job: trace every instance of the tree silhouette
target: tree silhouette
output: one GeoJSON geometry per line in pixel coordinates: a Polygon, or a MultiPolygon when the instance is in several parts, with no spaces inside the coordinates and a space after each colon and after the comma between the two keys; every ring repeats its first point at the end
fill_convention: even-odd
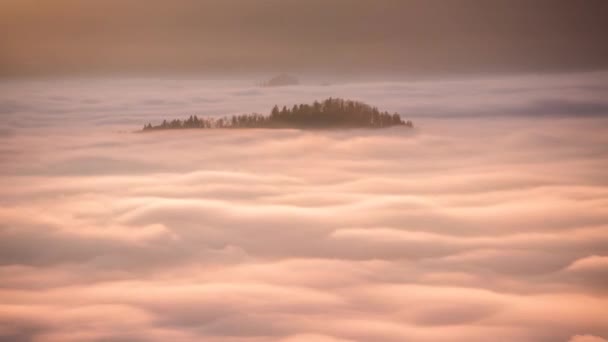
{"type": "Polygon", "coordinates": [[[160,125],[154,126],[150,123],[144,126],[143,131],[170,129],[200,128],[204,129],[221,128],[301,128],[305,129],[320,128],[384,128],[394,126],[404,126],[409,128],[413,127],[412,121],[404,121],[398,113],[380,112],[377,108],[358,101],[345,100],[338,98],[330,98],[320,102],[314,101],[312,105],[306,104],[295,105],[290,109],[284,106],[280,109],[276,104],[267,117],[256,113],[237,115],[215,119],[211,118],[199,118],[195,114],[183,121],[175,119],[170,122],[164,120],[160,125]]]}

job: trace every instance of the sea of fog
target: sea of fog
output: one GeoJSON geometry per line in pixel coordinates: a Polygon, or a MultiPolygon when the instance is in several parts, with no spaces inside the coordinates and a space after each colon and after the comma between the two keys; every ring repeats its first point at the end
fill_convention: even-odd
{"type": "Polygon", "coordinates": [[[69,342],[73,341],[282,342],[441,342],[446,341],[607,342],[608,334],[608,73],[550,74],[432,80],[314,84],[276,88],[258,88],[253,80],[135,79],[29,79],[0,81],[0,341],[69,342]],[[298,131],[294,130],[185,130],[137,133],[144,123],[197,115],[217,116],[253,112],[268,113],[272,105],[290,105],[337,97],[363,101],[412,120],[416,129],[298,131]]]}

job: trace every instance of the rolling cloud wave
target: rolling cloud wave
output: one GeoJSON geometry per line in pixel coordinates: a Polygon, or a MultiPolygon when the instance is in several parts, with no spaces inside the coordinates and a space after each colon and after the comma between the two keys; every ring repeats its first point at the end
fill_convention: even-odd
{"type": "MultiPolygon", "coordinates": [[[[7,134],[0,136],[0,341],[249,341],[306,342],[344,342],[344,341],[603,341],[608,334],[608,118],[599,115],[420,117],[415,130],[352,131],[243,130],[130,133],[132,114],[141,111],[137,128],[143,120],[159,118],[162,111],[176,112],[198,92],[188,88],[138,108],[142,98],[114,97],[119,91],[91,92],[99,84],[71,95],[69,87],[5,108],[7,134]]],[[[269,99],[316,97],[327,88],[310,88],[304,97],[302,90],[284,89],[232,104],[232,99],[250,96],[218,91],[218,101],[197,102],[209,113],[268,107],[269,99]]],[[[374,102],[391,110],[410,105],[398,94],[403,86],[374,102]]],[[[372,98],[370,89],[384,94],[395,84],[366,89],[367,95],[357,95],[358,85],[339,86],[363,99],[372,98]]],[[[449,98],[427,105],[452,109],[449,98]]],[[[447,92],[448,85],[425,84],[447,92]]],[[[464,97],[461,108],[475,107],[464,97]]]]}

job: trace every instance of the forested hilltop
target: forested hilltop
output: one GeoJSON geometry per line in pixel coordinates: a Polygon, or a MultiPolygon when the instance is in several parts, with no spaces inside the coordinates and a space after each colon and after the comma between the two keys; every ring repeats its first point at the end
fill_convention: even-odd
{"type": "Polygon", "coordinates": [[[305,104],[295,105],[291,108],[274,106],[269,115],[264,115],[255,113],[251,114],[235,115],[229,117],[215,118],[200,118],[195,115],[185,120],[175,119],[171,121],[164,120],[161,124],[154,126],[150,123],[144,126],[143,131],[171,129],[186,129],[190,128],[209,129],[232,128],[298,128],[309,129],[340,128],[384,128],[394,126],[414,127],[412,122],[403,120],[398,113],[390,114],[386,111],[381,112],[376,108],[360,102],[335,98],[330,98],[321,102],[316,101],[312,104],[305,104]]]}

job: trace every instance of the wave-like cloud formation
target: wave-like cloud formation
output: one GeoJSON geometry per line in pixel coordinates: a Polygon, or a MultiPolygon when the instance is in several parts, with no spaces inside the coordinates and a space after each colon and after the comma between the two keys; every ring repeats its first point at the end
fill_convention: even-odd
{"type": "MultiPolygon", "coordinates": [[[[268,130],[184,131],[137,134],[93,124],[123,118],[116,110],[130,105],[108,98],[108,111],[76,117],[80,107],[65,89],[64,107],[55,114],[46,111],[14,112],[2,138],[0,167],[0,341],[240,341],[301,342],[389,341],[603,341],[608,335],[608,209],[608,119],[601,117],[496,117],[420,118],[416,130],[326,131],[268,130]],[[75,122],[66,126],[52,115],[75,122]]],[[[76,97],[101,96],[84,89],[76,97]]],[[[217,108],[234,105],[223,99],[217,108]]]]}

